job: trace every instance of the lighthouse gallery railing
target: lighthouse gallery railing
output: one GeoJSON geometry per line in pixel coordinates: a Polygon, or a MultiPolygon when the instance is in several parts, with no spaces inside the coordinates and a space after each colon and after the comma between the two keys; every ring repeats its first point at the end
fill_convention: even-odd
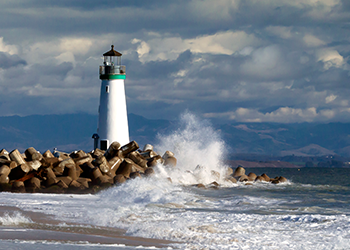
{"type": "Polygon", "coordinates": [[[100,75],[113,74],[125,74],[126,72],[126,66],[122,65],[101,65],[99,69],[100,75]]]}

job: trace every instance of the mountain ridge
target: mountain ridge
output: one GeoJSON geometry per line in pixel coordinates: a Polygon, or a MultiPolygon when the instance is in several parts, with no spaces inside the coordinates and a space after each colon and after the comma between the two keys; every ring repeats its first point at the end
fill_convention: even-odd
{"type": "MultiPolygon", "coordinates": [[[[249,154],[283,156],[289,155],[304,156],[337,155],[350,156],[350,123],[330,123],[326,124],[306,123],[287,124],[269,123],[226,123],[211,125],[220,134],[226,145],[230,155],[237,154],[249,154]]],[[[55,146],[63,151],[71,151],[81,149],[85,151],[92,150],[93,144],[92,134],[96,133],[98,116],[89,114],[65,114],[63,115],[49,115],[11,116],[0,117],[0,148],[11,150],[16,148],[22,151],[29,147],[33,147],[40,151],[52,150],[55,146]]],[[[161,119],[148,119],[142,116],[128,113],[130,135],[130,139],[138,142],[141,146],[147,143],[153,144],[157,142],[157,135],[170,133],[178,128],[178,122],[161,119]]]]}

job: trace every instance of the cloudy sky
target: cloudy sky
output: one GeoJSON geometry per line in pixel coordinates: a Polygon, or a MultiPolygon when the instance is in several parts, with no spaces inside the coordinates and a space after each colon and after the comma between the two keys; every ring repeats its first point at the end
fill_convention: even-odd
{"type": "Polygon", "coordinates": [[[102,61],[102,54],[110,49],[111,42],[115,45],[115,49],[122,53],[122,64],[127,66],[126,89],[128,112],[151,118],[175,119],[186,109],[202,117],[223,121],[252,122],[350,122],[350,0],[178,0],[174,1],[158,0],[129,0],[125,1],[101,0],[63,0],[57,1],[35,0],[0,0],[0,116],[14,115],[84,113],[97,114],[100,85],[98,68],[102,61]]]}

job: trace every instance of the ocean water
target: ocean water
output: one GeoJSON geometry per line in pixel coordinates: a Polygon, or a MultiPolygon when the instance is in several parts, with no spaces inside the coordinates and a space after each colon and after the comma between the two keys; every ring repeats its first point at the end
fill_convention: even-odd
{"type": "MultiPolygon", "coordinates": [[[[168,168],[161,165],[156,167],[156,175],[149,178],[131,180],[122,185],[111,188],[95,195],[27,194],[0,193],[0,206],[12,207],[21,210],[14,212],[9,212],[0,217],[0,231],[11,226],[18,230],[29,230],[35,227],[35,223],[25,211],[43,213],[61,222],[56,226],[67,232],[74,222],[75,231],[93,228],[108,231],[118,228],[125,229],[127,235],[175,241],[164,249],[350,249],[350,169],[310,168],[293,169],[269,168],[246,169],[247,173],[252,172],[258,174],[267,173],[270,177],[283,176],[290,180],[284,184],[256,183],[249,185],[242,183],[234,184],[224,180],[226,167],[223,162],[226,153],[225,144],[218,133],[212,129],[210,125],[189,114],[185,114],[182,118],[183,123],[178,130],[169,135],[161,135],[156,149],[160,152],[173,151],[178,160],[177,168],[168,168]],[[208,188],[197,188],[193,184],[204,183],[208,188]],[[210,185],[214,181],[218,182],[221,186],[210,185]]],[[[136,248],[123,245],[99,244],[87,242],[78,242],[18,240],[0,240],[0,249],[81,249],[132,249],[136,248]]],[[[138,247],[145,249],[156,247],[138,247]]],[[[53,226],[47,225],[48,229],[53,226]]]]}

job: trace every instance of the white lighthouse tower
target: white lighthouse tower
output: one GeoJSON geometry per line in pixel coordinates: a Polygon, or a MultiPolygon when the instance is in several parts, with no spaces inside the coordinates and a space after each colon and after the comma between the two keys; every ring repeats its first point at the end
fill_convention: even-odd
{"type": "Polygon", "coordinates": [[[100,93],[99,118],[97,134],[95,140],[95,147],[98,147],[103,150],[106,150],[112,142],[116,141],[123,145],[129,143],[129,133],[127,113],[125,92],[124,81],[126,77],[126,67],[121,64],[121,58],[122,54],[114,50],[114,46],[112,44],[111,50],[103,54],[104,58],[103,65],[100,66],[101,92],[100,93]]]}

